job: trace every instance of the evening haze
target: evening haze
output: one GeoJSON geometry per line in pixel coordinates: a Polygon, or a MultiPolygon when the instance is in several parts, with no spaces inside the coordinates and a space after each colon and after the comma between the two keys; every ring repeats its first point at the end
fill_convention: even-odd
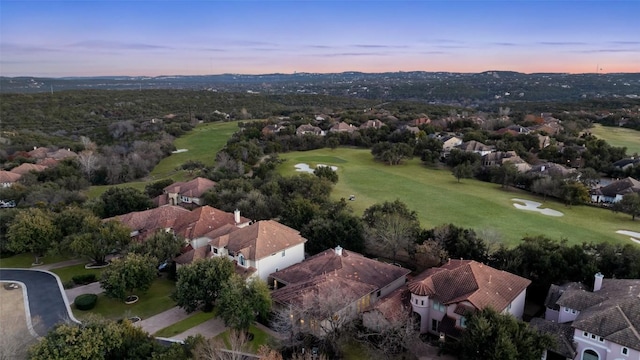
{"type": "Polygon", "coordinates": [[[120,75],[142,76],[241,73],[245,74],[360,71],[366,72],[421,71],[477,72],[489,70],[584,73],[640,72],[640,1],[270,1],[21,1],[0,0],[0,76],[46,76],[50,77],[120,75]]]}

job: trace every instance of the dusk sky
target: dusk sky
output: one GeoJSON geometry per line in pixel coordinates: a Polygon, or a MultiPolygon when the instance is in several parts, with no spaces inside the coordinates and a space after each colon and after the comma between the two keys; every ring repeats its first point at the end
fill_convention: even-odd
{"type": "Polygon", "coordinates": [[[140,1],[95,0],[60,1],[0,0],[0,76],[48,76],[52,77],[114,75],[197,75],[231,73],[258,74],[271,73],[360,71],[365,72],[414,71],[482,72],[488,70],[506,70],[524,72],[566,72],[575,73],[614,72],[640,72],[640,0],[620,1],[352,1],[211,1],[140,1]]]}

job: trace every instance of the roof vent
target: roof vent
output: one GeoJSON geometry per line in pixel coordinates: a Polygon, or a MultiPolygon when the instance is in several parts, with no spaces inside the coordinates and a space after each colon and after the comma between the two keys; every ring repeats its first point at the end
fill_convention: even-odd
{"type": "Polygon", "coordinates": [[[334,249],[336,255],[338,256],[342,256],[342,252],[343,248],[339,245],[334,249]]]}

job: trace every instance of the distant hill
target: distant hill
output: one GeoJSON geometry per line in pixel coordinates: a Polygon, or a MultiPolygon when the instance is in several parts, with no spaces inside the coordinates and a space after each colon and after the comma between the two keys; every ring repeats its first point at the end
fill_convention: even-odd
{"type": "Polygon", "coordinates": [[[367,73],[358,72],[326,73],[265,74],[259,75],[231,74],[193,76],[159,76],[155,77],[129,76],[76,77],[54,78],[30,77],[0,77],[0,93],[29,93],[89,89],[119,90],[124,89],[183,89],[271,94],[314,94],[344,96],[367,99],[396,100],[414,100],[432,103],[445,103],[464,106],[476,106],[480,104],[537,101],[568,101],[616,97],[640,98],[640,73],[591,74],[536,73],[530,74],[496,70],[479,73],[415,72],[367,73]]]}

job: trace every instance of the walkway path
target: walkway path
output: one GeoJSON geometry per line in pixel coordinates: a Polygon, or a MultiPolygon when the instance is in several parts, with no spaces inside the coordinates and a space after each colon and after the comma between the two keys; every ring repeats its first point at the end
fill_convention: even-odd
{"type": "Polygon", "coordinates": [[[190,316],[186,311],[177,306],[168,310],[137,322],[136,325],[140,326],[144,330],[151,334],[182,320],[190,316]]]}
{"type": "Polygon", "coordinates": [[[206,338],[211,338],[216,336],[225,331],[227,328],[225,325],[223,320],[218,317],[216,317],[187,330],[180,334],[174,336],[171,338],[176,339],[183,340],[192,335],[200,334],[206,338]]]}
{"type": "Polygon", "coordinates": [[[65,291],[68,301],[70,304],[74,302],[76,297],[82,294],[99,294],[104,291],[101,287],[100,282],[95,282],[87,285],[74,287],[70,289],[66,289],[65,291]]]}

